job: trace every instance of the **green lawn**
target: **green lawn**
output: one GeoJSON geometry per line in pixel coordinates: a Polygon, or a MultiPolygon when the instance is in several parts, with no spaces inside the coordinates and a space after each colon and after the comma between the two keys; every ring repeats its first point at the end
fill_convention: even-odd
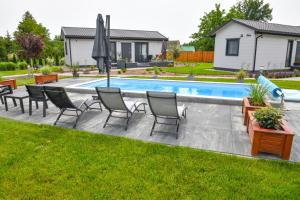
{"type": "Polygon", "coordinates": [[[0,77],[3,76],[18,75],[24,74],[28,74],[28,70],[27,69],[25,70],[20,70],[6,71],[0,71],[0,77]]]}
{"type": "Polygon", "coordinates": [[[0,199],[256,199],[297,199],[300,195],[300,164],[278,161],[251,159],[186,148],[149,143],[118,137],[95,134],[75,130],[43,125],[37,125],[0,118],[0,199]]]}
{"type": "MultiPolygon", "coordinates": [[[[273,83],[284,89],[295,89],[300,90],[300,81],[284,80],[272,80],[273,83]]],[[[196,78],[193,80],[197,81],[214,82],[221,82],[236,83],[236,79],[234,78],[196,78]]],[[[158,77],[158,79],[169,80],[188,80],[188,78],[186,77],[167,77],[161,76],[163,77],[158,77]]],[[[148,79],[152,79],[152,77],[146,76],[128,76],[128,78],[139,78],[148,79]]],[[[254,79],[247,79],[246,78],[245,83],[256,83],[256,80],[254,79]]]]}
{"type": "Polygon", "coordinates": [[[179,74],[190,74],[191,72],[192,71],[194,75],[230,75],[235,74],[232,72],[216,70],[213,70],[213,64],[211,63],[196,63],[195,66],[191,66],[173,67],[162,68],[163,71],[179,74]]]}

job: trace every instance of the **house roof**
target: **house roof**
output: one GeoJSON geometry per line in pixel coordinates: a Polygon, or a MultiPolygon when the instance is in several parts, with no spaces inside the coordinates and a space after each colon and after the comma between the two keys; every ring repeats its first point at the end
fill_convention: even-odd
{"type": "Polygon", "coordinates": [[[180,45],[180,51],[187,51],[194,52],[195,51],[195,47],[193,46],[182,45],[181,47],[180,45]]]}
{"type": "Polygon", "coordinates": [[[217,31],[218,31],[229,23],[234,22],[245,26],[256,31],[258,33],[262,33],[278,35],[295,36],[300,36],[300,26],[295,26],[279,24],[265,22],[249,20],[237,19],[232,19],[232,20],[226,23],[215,30],[212,33],[213,37],[215,35],[217,31]]]}
{"type": "MultiPolygon", "coordinates": [[[[127,39],[148,40],[159,40],[159,41],[163,40],[167,40],[169,39],[157,31],[136,30],[113,29],[112,29],[110,30],[111,38],[114,39],[127,39]]],[[[63,27],[61,28],[62,36],[63,36],[67,38],[82,38],[93,39],[95,35],[96,30],[95,28],[75,27],[63,27]]]]}

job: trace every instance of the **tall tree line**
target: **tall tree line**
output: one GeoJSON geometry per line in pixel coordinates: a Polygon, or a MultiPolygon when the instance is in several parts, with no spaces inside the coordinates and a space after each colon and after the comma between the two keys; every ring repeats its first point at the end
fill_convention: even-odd
{"type": "Polygon", "coordinates": [[[269,3],[265,3],[264,0],[241,0],[231,7],[228,12],[224,9],[221,8],[221,4],[216,4],[214,9],[209,12],[204,14],[204,16],[200,19],[200,23],[198,27],[199,28],[198,32],[192,34],[191,38],[194,39],[189,44],[195,46],[199,50],[214,50],[214,40],[211,36],[212,31],[227,22],[234,18],[244,19],[251,20],[268,22],[268,21],[272,20],[272,9],[269,3]]]}
{"type": "Polygon", "coordinates": [[[26,60],[28,61],[33,59],[34,61],[49,58],[55,59],[57,65],[59,60],[64,56],[64,50],[63,41],[60,36],[55,36],[54,40],[50,38],[49,30],[42,24],[37,22],[31,13],[28,10],[23,16],[21,21],[20,21],[16,30],[13,34],[13,37],[7,32],[6,36],[0,37],[0,61],[12,61],[17,62],[17,60],[26,60]]]}

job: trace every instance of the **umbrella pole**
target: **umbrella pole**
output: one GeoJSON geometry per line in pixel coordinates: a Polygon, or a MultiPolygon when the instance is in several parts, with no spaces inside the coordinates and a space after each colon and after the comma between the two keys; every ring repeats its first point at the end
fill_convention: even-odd
{"type": "Polygon", "coordinates": [[[106,22],[107,38],[107,44],[108,60],[106,64],[107,70],[107,87],[110,87],[110,68],[111,64],[110,53],[110,15],[106,15],[106,22]]]}

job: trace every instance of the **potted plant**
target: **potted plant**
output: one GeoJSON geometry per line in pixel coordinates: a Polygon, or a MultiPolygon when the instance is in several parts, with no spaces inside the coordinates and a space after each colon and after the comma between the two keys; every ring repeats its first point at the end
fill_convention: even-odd
{"type": "Polygon", "coordinates": [[[270,107],[266,107],[255,111],[249,111],[250,117],[247,129],[252,145],[251,150],[252,155],[256,155],[260,152],[269,153],[281,156],[284,160],[289,160],[290,156],[293,139],[294,135],[291,130],[288,126],[286,122],[282,118],[282,112],[278,109],[270,107]]]}
{"type": "Polygon", "coordinates": [[[256,85],[251,85],[251,87],[249,97],[245,97],[243,100],[242,107],[242,113],[244,113],[244,125],[246,125],[249,119],[248,112],[249,111],[254,111],[263,107],[269,106],[270,104],[266,102],[265,101],[265,96],[266,96],[268,92],[267,88],[262,85],[258,84],[254,84],[256,85]]]}
{"type": "Polygon", "coordinates": [[[190,68],[189,77],[188,75],[188,80],[192,81],[193,79],[194,81],[194,71],[192,65],[190,68]]]}
{"type": "Polygon", "coordinates": [[[16,79],[3,79],[1,76],[0,79],[0,85],[9,85],[12,89],[16,89],[17,88],[16,79]]]}
{"type": "Polygon", "coordinates": [[[45,67],[40,68],[41,75],[37,75],[33,76],[35,77],[35,83],[38,84],[42,84],[52,82],[57,82],[58,80],[58,75],[56,73],[52,73],[52,71],[50,67],[49,66],[45,66],[45,67]]]}
{"type": "Polygon", "coordinates": [[[160,71],[158,67],[156,65],[153,69],[154,73],[153,79],[154,77],[156,79],[160,73],[160,71]]]}
{"type": "Polygon", "coordinates": [[[79,65],[77,64],[75,65],[73,65],[70,67],[72,72],[73,78],[78,78],[79,76],[79,72],[78,74],[79,70],[79,65]]]}
{"type": "Polygon", "coordinates": [[[243,83],[245,78],[246,78],[246,74],[247,75],[243,68],[242,67],[236,75],[238,84],[239,83],[243,83]]]}

